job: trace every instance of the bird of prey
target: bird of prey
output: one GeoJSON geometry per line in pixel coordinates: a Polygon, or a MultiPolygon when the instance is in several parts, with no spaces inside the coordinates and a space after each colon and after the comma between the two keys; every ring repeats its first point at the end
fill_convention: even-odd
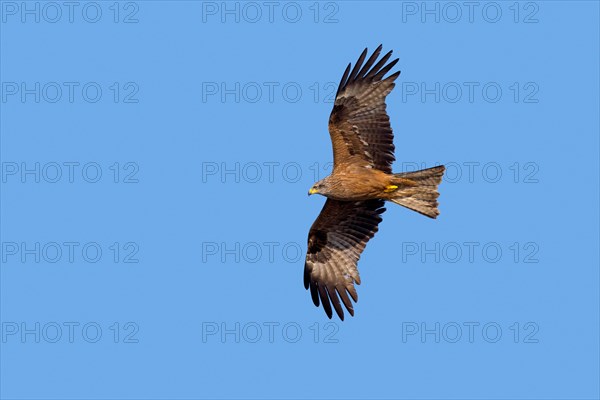
{"type": "Polygon", "coordinates": [[[364,50],[354,66],[348,65],[339,84],[328,127],[333,147],[334,164],[332,174],[314,184],[308,194],[320,194],[327,197],[326,203],[309,231],[304,273],[304,285],[316,306],[322,305],[328,317],[332,318],[332,305],[341,320],[345,319],[342,304],[354,316],[352,299],[357,303],[358,297],[354,284],[361,284],[357,266],[358,260],[367,243],[377,231],[386,200],[401,205],[431,218],[435,218],[439,215],[437,199],[439,195],[437,188],[441,181],[445,169],[443,165],[414,172],[392,173],[391,163],[395,160],[392,128],[386,110],[385,98],[392,90],[400,71],[383,78],[397,64],[398,58],[388,63],[392,54],[391,50],[376,63],[382,49],[381,44],[365,62],[368,50],[364,50]]]}

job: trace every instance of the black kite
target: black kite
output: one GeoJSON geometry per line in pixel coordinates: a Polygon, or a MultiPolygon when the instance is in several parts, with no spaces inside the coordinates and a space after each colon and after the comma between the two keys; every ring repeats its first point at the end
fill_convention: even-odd
{"type": "Polygon", "coordinates": [[[317,307],[321,303],[328,317],[332,318],[332,305],[340,319],[344,319],[343,304],[350,314],[354,315],[352,299],[355,303],[358,298],[354,284],[360,284],[357,262],[368,241],[374,236],[382,219],[385,201],[391,201],[432,218],[439,216],[437,199],[439,195],[437,189],[446,167],[439,166],[415,172],[392,173],[391,163],[395,160],[394,153],[393,134],[386,108],[385,99],[395,86],[394,82],[401,72],[396,72],[384,79],[385,75],[394,67],[398,59],[387,63],[393,52],[388,52],[375,64],[382,50],[381,44],[364,64],[368,49],[363,51],[353,69],[348,65],[339,84],[333,109],[329,119],[329,131],[333,147],[334,165],[332,174],[316,183],[309,191],[309,195],[317,193],[328,197],[320,214],[310,229],[304,274],[304,287],[310,290],[313,302],[317,307]]]}

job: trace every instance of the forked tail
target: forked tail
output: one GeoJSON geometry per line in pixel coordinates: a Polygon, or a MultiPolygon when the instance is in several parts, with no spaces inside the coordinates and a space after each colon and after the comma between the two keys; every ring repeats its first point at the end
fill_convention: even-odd
{"type": "Polygon", "coordinates": [[[398,173],[393,175],[392,184],[397,185],[398,189],[389,194],[389,200],[397,204],[401,205],[431,218],[435,218],[439,215],[437,199],[439,195],[437,190],[438,186],[441,182],[445,169],[443,165],[435,167],[413,172],[398,173]]]}

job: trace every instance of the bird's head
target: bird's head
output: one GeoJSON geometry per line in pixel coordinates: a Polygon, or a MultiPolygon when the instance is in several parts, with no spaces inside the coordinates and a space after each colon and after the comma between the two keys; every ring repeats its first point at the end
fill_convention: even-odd
{"type": "Polygon", "coordinates": [[[325,178],[315,183],[311,188],[308,193],[309,196],[313,194],[317,194],[326,195],[328,192],[329,187],[327,183],[327,178],[325,178]]]}

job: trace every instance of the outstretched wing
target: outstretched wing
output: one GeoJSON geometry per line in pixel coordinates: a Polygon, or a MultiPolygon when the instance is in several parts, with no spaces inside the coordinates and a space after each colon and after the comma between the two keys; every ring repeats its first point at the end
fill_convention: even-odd
{"type": "Polygon", "coordinates": [[[313,302],[317,307],[321,302],[328,317],[332,318],[332,304],[341,320],[344,320],[344,313],[340,302],[340,298],[350,314],[354,315],[353,305],[348,295],[356,302],[358,298],[354,283],[360,284],[360,279],[357,267],[358,260],[367,243],[378,230],[378,225],[382,220],[381,214],[385,211],[383,200],[373,200],[350,202],[328,199],[321,212],[309,231],[307,251],[304,274],[304,287],[310,290],[313,302]]]}
{"type": "Polygon", "coordinates": [[[334,105],[329,121],[329,130],[333,146],[334,158],[334,168],[341,163],[357,163],[370,166],[388,173],[392,172],[391,165],[395,159],[394,154],[393,133],[386,110],[385,98],[395,86],[394,82],[401,72],[399,71],[384,79],[384,75],[397,63],[398,58],[386,64],[393,52],[388,52],[374,65],[381,52],[381,44],[363,66],[368,50],[364,50],[352,70],[350,63],[344,73],[338,88],[334,105]]]}

